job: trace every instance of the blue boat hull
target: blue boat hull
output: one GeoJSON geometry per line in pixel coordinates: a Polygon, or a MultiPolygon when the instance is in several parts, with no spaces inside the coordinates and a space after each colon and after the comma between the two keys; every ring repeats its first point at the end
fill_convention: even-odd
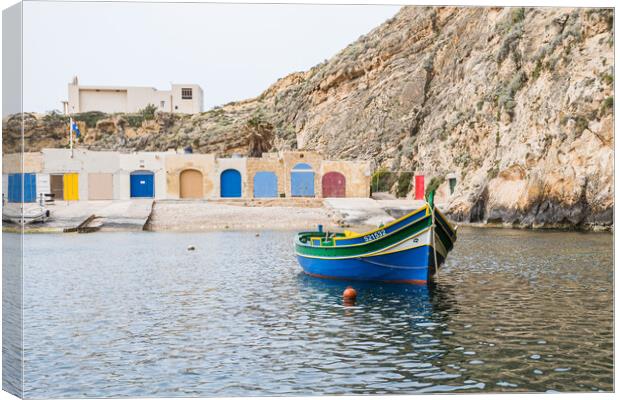
{"type": "MultiPolygon", "coordinates": [[[[336,279],[367,281],[377,281],[397,283],[426,283],[434,273],[435,269],[432,246],[422,246],[403,251],[375,256],[340,259],[330,259],[306,257],[298,254],[297,258],[305,273],[317,277],[336,279]]],[[[437,261],[440,266],[444,262],[444,257],[437,251],[437,261]]]]}

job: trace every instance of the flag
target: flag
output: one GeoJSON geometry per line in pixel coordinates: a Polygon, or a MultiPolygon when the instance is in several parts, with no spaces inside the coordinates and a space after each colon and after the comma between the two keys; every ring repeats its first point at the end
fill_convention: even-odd
{"type": "Polygon", "coordinates": [[[74,132],[76,136],[76,138],[79,138],[81,134],[81,133],[78,126],[76,122],[71,119],[71,128],[72,132],[74,132]]]}

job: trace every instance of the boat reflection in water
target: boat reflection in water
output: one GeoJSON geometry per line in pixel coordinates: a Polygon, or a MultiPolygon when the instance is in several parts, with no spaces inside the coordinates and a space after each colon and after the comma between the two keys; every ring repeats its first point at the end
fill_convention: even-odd
{"type": "Polygon", "coordinates": [[[384,283],[339,280],[316,278],[300,272],[298,278],[302,291],[310,291],[309,295],[324,296],[337,302],[343,303],[342,294],[347,287],[353,287],[357,292],[356,304],[363,308],[373,307],[380,307],[382,311],[388,312],[395,307],[384,307],[385,304],[400,304],[398,310],[403,311],[402,305],[407,305],[410,312],[419,316],[424,315],[431,319],[433,314],[443,310],[453,308],[453,303],[449,296],[452,286],[445,284],[438,286],[433,280],[424,285],[384,283]]]}
{"type": "MultiPolygon", "coordinates": [[[[367,282],[353,282],[319,279],[299,273],[298,281],[303,297],[308,299],[306,306],[312,307],[305,312],[312,321],[306,321],[306,325],[317,331],[317,357],[325,361],[317,368],[326,373],[334,373],[334,368],[338,369],[337,379],[341,385],[350,387],[350,393],[438,392],[484,388],[484,383],[469,379],[459,372],[460,367],[444,365],[442,361],[451,348],[444,344],[444,339],[453,334],[448,329],[449,318],[456,308],[451,285],[436,285],[382,284],[367,282]],[[358,291],[355,305],[344,304],[342,293],[350,285],[358,291]],[[358,386],[354,382],[367,383],[358,386]]],[[[308,351],[313,351],[313,346],[309,346],[308,351]]]]}

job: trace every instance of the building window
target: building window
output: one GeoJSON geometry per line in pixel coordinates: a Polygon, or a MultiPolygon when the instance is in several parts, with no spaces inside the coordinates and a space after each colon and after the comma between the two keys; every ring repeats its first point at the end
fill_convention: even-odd
{"type": "Polygon", "coordinates": [[[165,101],[160,101],[160,108],[163,109],[165,108],[165,101]]]}
{"type": "Polygon", "coordinates": [[[192,88],[183,88],[181,89],[182,99],[192,99],[192,88]]]}

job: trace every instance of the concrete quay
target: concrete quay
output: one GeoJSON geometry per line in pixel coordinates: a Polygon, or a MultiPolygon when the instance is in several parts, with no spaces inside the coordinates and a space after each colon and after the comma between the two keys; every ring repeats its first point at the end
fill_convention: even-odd
{"type": "MultiPolygon", "coordinates": [[[[370,198],[276,198],[272,199],[171,200],[136,199],[128,200],[90,201],[69,202],[61,201],[45,206],[50,210],[51,218],[44,223],[30,224],[25,227],[25,232],[74,232],[111,231],[173,231],[184,232],[230,230],[314,230],[320,224],[327,230],[341,230],[345,228],[364,230],[388,223],[424,205],[423,201],[386,199],[378,200],[370,198]]],[[[18,231],[20,227],[16,225],[4,224],[4,230],[18,231]]]]}
{"type": "MultiPolygon", "coordinates": [[[[59,201],[44,206],[50,211],[50,218],[44,223],[34,223],[24,226],[24,232],[61,232],[74,229],[86,222],[92,230],[111,231],[139,231],[143,229],[151,213],[153,201],[152,199],[134,199],[128,200],[84,201],[75,202],[59,201]]],[[[20,226],[4,222],[3,231],[20,231],[20,226]]],[[[18,204],[10,204],[6,207],[16,207],[18,204]]],[[[37,207],[39,206],[27,204],[26,207],[37,207]]]]}

